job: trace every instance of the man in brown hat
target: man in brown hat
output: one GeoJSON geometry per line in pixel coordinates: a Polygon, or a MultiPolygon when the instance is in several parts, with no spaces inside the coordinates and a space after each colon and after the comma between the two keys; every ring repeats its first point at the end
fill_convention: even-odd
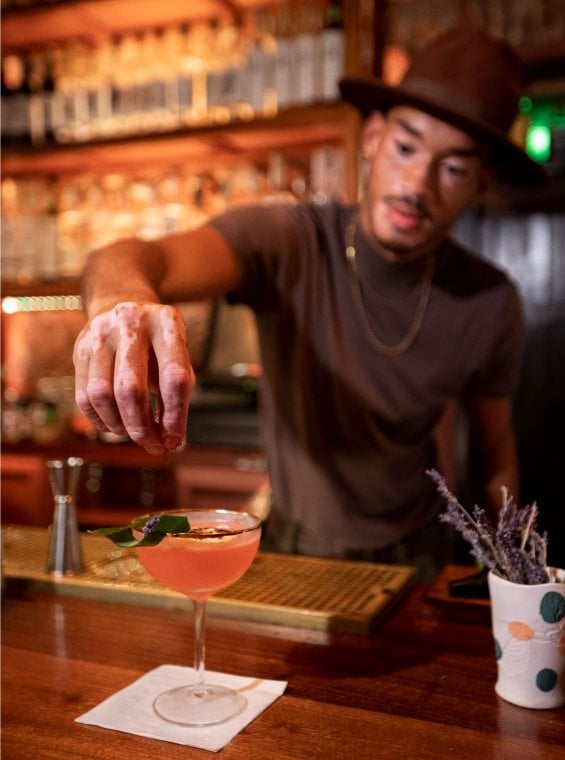
{"type": "Polygon", "coordinates": [[[358,206],[305,204],[234,208],[200,228],[153,243],[122,241],[92,255],[84,276],[85,303],[90,320],[76,342],[75,358],[78,406],[99,429],[124,434],[156,454],[174,450],[184,439],[189,394],[194,384],[182,320],[175,308],[162,304],[223,295],[252,307],[256,315],[262,360],[261,401],[265,449],[275,506],[266,531],[271,547],[317,555],[416,563],[429,578],[448,557],[437,514],[442,506],[425,469],[438,466],[436,427],[459,398],[464,400],[480,447],[485,506],[498,507],[502,484],[517,494],[518,474],[511,410],[511,397],[517,386],[523,339],[521,305],[515,288],[502,272],[449,239],[457,216],[479,200],[493,177],[525,185],[541,181],[542,170],[507,138],[521,92],[520,63],[511,48],[475,29],[454,30],[440,37],[415,59],[398,88],[373,79],[347,78],[341,82],[342,94],[366,116],[362,140],[362,155],[367,167],[365,190],[358,206]],[[151,413],[150,389],[157,390],[161,408],[157,421],[151,413]]]}

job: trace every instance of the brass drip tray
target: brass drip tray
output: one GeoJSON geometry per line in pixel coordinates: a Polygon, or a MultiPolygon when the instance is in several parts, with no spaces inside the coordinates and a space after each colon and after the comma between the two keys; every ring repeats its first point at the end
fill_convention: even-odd
{"type": "MultiPolygon", "coordinates": [[[[239,581],[209,599],[209,613],[226,617],[330,631],[369,633],[377,619],[409,586],[415,575],[414,567],[361,562],[355,562],[260,552],[249,570],[239,581]]],[[[80,575],[57,577],[46,572],[49,536],[47,528],[10,526],[3,529],[3,573],[6,581],[22,582],[35,588],[42,588],[59,593],[119,602],[174,608],[190,608],[190,603],[184,595],[165,588],[153,580],[144,570],[136,558],[135,550],[115,548],[105,537],[80,533],[85,569],[80,575]]]]}

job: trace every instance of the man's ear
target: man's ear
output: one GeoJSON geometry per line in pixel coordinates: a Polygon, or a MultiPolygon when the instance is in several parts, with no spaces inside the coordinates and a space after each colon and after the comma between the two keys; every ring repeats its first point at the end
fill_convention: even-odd
{"type": "Polygon", "coordinates": [[[373,111],[364,121],[361,139],[362,157],[370,161],[374,156],[378,146],[385,124],[385,117],[381,112],[373,111]]]}

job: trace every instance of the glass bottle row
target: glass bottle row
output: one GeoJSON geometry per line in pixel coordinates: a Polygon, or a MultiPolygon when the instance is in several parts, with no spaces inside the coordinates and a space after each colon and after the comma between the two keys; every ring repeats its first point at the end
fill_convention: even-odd
{"type": "Polygon", "coordinates": [[[59,143],[81,142],[166,131],[274,115],[280,109],[336,100],[339,96],[337,83],[345,68],[345,37],[342,8],[340,0],[289,0],[283,3],[244,12],[236,19],[180,24],[161,29],[152,29],[101,40],[95,46],[76,39],[25,53],[5,52],[2,61],[2,137],[6,144],[28,142],[39,147],[52,141],[59,143]]]}
{"type": "Polygon", "coordinates": [[[173,167],[133,174],[114,173],[81,175],[56,179],[41,177],[4,177],[1,184],[2,216],[2,278],[7,281],[25,282],[78,275],[90,250],[110,243],[119,238],[134,236],[148,240],[192,228],[229,207],[246,203],[293,202],[307,198],[322,204],[332,197],[338,197],[343,186],[344,157],[342,148],[328,145],[288,159],[281,152],[272,152],[262,164],[240,160],[213,170],[196,172],[192,169],[173,167]]]}

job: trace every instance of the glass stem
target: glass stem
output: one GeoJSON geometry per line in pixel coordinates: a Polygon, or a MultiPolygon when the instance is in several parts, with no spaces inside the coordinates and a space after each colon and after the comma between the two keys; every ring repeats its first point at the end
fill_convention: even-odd
{"type": "Polygon", "coordinates": [[[193,600],[192,601],[194,612],[194,663],[195,675],[194,688],[202,690],[202,696],[205,692],[204,686],[205,676],[205,628],[207,600],[193,600]]]}

